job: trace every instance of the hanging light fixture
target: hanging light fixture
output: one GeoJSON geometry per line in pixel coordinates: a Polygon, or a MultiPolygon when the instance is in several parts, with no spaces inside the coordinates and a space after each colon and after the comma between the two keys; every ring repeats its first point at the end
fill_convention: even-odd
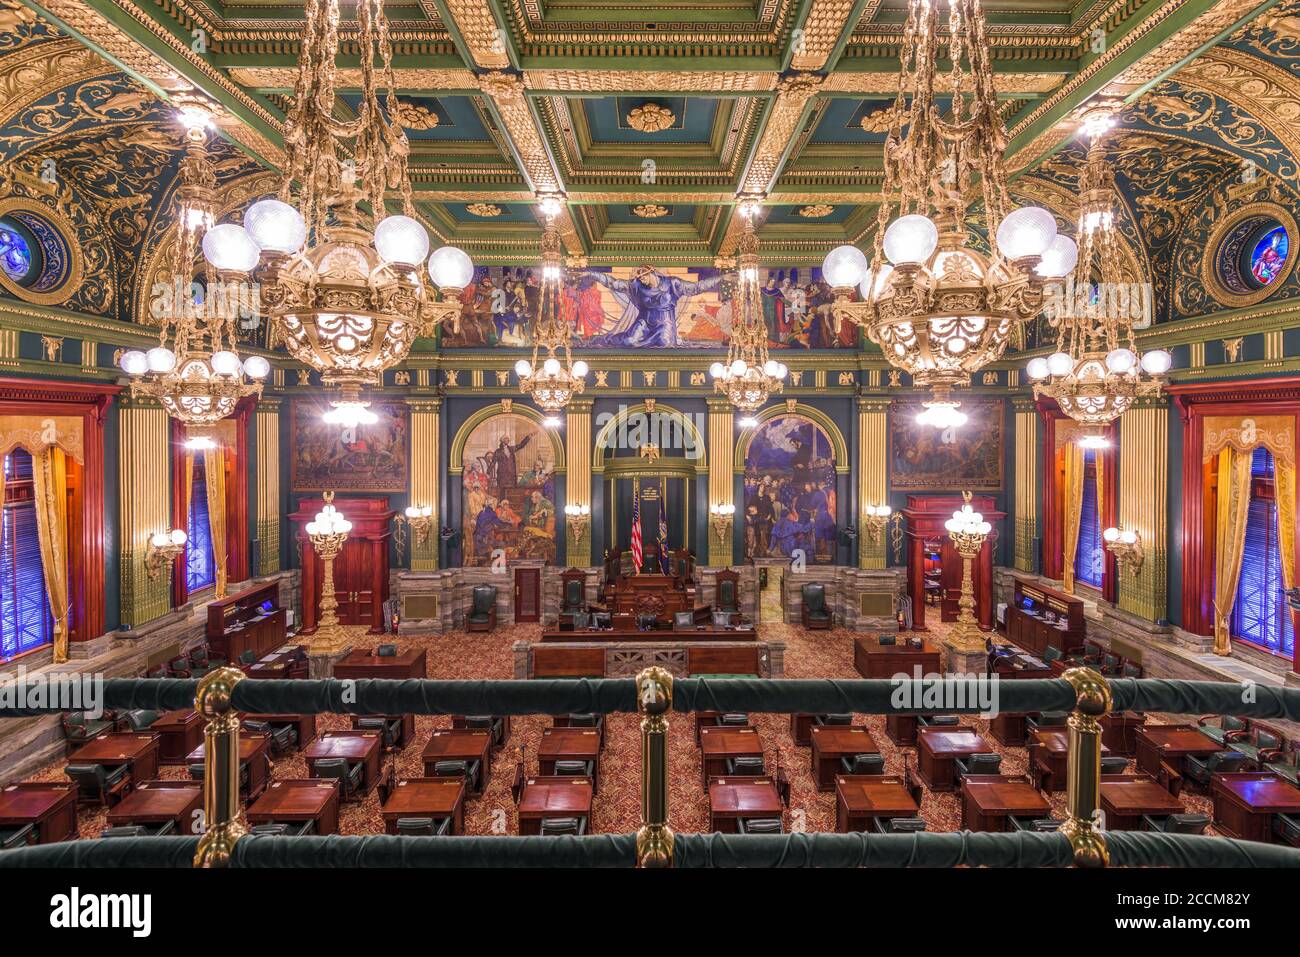
{"type": "Polygon", "coordinates": [[[261,381],[271,371],[267,359],[253,355],[242,361],[236,350],[235,323],[241,286],[237,278],[208,267],[201,297],[195,296],[194,267],[200,244],[205,244],[214,228],[216,178],[205,149],[213,117],[211,104],[196,96],[183,93],[177,97],[177,118],[185,132],[185,154],[180,164],[177,194],[177,237],[172,252],[169,283],[151,303],[160,324],[159,345],[145,352],[134,349],[123,354],[119,365],[131,378],[131,395],[155,397],[171,417],[186,424],[192,448],[212,443],[206,429],[233,412],[242,397],[261,393],[261,381]]]}
{"type": "Polygon", "coordinates": [[[737,284],[732,301],[732,327],[726,363],[716,362],[709,369],[717,392],[725,395],[734,408],[742,414],[739,424],[744,428],[757,424],[753,414],[774,394],[781,392],[788,370],[785,365],[769,357],[758,270],[758,243],[754,224],[761,204],[757,198],[747,197],[740,202],[738,213],[743,219],[744,231],[739,244],[737,284]]]}
{"type": "Polygon", "coordinates": [[[560,423],[559,415],[572,397],[584,391],[588,364],[583,360],[573,361],[570,349],[571,330],[562,303],[564,275],[561,240],[555,220],[563,209],[563,198],[547,193],[540,198],[539,207],[545,219],[542,241],[542,275],[537,313],[532,322],[532,360],[520,359],[515,367],[521,393],[528,395],[546,414],[545,425],[556,428],[560,423]]]}
{"type": "Polygon", "coordinates": [[[1046,311],[1050,324],[1058,329],[1056,351],[1049,356],[1033,358],[1026,367],[1036,396],[1051,396],[1067,416],[1091,428],[1079,441],[1084,448],[1103,448],[1109,444],[1101,430],[1125,412],[1137,397],[1158,395],[1173,358],[1162,348],[1139,355],[1133,336],[1134,307],[1143,297],[1125,282],[1119,260],[1119,244],[1115,219],[1115,183],[1105,155],[1105,135],[1113,127],[1118,104],[1106,101],[1084,111],[1081,128],[1089,144],[1086,164],[1080,179],[1081,201],[1079,224],[1080,246],[1060,235],[1043,259],[1054,275],[1070,277],[1058,285],[1046,311]]]}
{"type": "Polygon", "coordinates": [[[465,252],[447,245],[429,255],[429,235],[415,217],[408,167],[409,142],[399,121],[388,26],[381,0],[359,0],[356,6],[362,89],[352,120],[335,117],[336,61],[339,50],[339,0],[307,0],[294,100],[285,124],[286,163],[278,198],[260,200],[248,209],[242,226],[218,226],[203,251],[218,269],[247,272],[256,268],[263,302],[276,333],[294,358],[321,373],[323,383],[340,391],[326,420],[349,426],[375,420],[360,397],[362,386],[382,384],[383,372],[404,360],[418,335],[432,335],[441,324],[458,325],[461,291],[472,280],[473,266],[465,252]],[[403,213],[388,216],[384,198],[390,189],[400,193],[403,213]],[[381,105],[380,79],[387,92],[381,105]]]}
{"type": "Polygon", "coordinates": [[[947,427],[965,421],[950,390],[969,384],[971,374],[1001,357],[1017,325],[1040,312],[1045,275],[1039,267],[1056,234],[1055,218],[1036,205],[1010,211],[1004,164],[1007,137],[996,96],[980,0],[950,0],[945,34],[940,36],[939,4],[930,0],[911,0],[902,45],[901,72],[891,127],[884,146],[884,183],[871,261],[855,246],[838,246],[824,260],[823,275],[836,292],[835,315],[863,326],[891,364],[909,373],[915,384],[933,392],[921,421],[947,427]],[[981,196],[995,253],[990,257],[968,245],[967,206],[975,195],[981,196]],[[861,301],[850,301],[857,286],[861,301]]]}

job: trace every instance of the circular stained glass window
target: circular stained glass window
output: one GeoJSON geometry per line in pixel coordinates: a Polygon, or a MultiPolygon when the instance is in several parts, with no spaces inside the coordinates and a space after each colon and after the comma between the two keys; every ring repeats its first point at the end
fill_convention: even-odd
{"type": "Polygon", "coordinates": [[[58,305],[71,297],[80,287],[84,258],[70,238],[77,235],[75,226],[61,213],[36,201],[22,197],[11,197],[0,201],[0,291],[26,301],[46,305],[58,305]]]}
{"type": "Polygon", "coordinates": [[[1253,305],[1269,297],[1283,284],[1294,266],[1295,253],[1292,248],[1296,240],[1296,221],[1287,211],[1273,203],[1256,203],[1239,209],[1224,219],[1213,231],[1207,244],[1202,275],[1211,294],[1222,303],[1232,306],[1253,305]]]}
{"type": "Polygon", "coordinates": [[[1259,287],[1267,286],[1275,280],[1282,272],[1289,255],[1289,237],[1284,227],[1270,223],[1264,226],[1262,235],[1255,241],[1243,266],[1247,268],[1246,277],[1248,282],[1257,283],[1259,287]]]}
{"type": "Polygon", "coordinates": [[[37,264],[37,247],[27,231],[11,220],[0,219],[0,270],[11,280],[20,285],[26,285],[38,271],[34,268],[37,264]]]}

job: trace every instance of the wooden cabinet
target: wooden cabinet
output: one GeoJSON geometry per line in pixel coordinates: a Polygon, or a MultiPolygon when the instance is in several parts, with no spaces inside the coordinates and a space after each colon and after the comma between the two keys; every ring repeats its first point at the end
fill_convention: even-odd
{"type": "Polygon", "coordinates": [[[205,636],[210,653],[234,663],[247,651],[259,658],[285,643],[285,611],[279,605],[279,583],[271,582],[210,603],[207,607],[207,618],[205,636]]]}
{"type": "MultiPolygon", "coordinates": [[[[386,497],[364,498],[335,498],[334,505],[353,525],[348,538],[334,565],[335,596],[338,603],[337,616],[342,625],[368,625],[370,633],[379,634],[385,631],[383,606],[389,595],[388,538],[394,513],[386,497]]],[[[323,498],[301,499],[298,510],[288,517],[295,525],[297,538],[301,541],[303,626],[302,633],[313,634],[317,627],[323,566],[305,533],[305,527],[324,506],[323,498]]]]}
{"type": "Polygon", "coordinates": [[[1049,645],[1066,654],[1082,649],[1086,633],[1083,603],[1081,599],[1016,576],[1012,601],[1006,610],[1007,636],[1011,642],[1039,656],[1043,655],[1049,645]]]}

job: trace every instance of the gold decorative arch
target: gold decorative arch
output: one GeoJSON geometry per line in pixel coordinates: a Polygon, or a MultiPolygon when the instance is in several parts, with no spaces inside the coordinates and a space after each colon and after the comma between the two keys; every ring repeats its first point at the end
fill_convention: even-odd
{"type": "Polygon", "coordinates": [[[547,428],[544,423],[544,418],[538,410],[530,406],[521,404],[512,404],[508,409],[500,403],[482,407],[474,413],[461,425],[451,443],[448,473],[454,475],[462,475],[464,468],[464,449],[471,435],[479,425],[496,415],[513,414],[536,422],[540,429],[549,439],[555,462],[554,474],[563,474],[567,471],[564,446],[556,430],[547,428]]]}
{"type": "Polygon", "coordinates": [[[743,474],[749,449],[756,434],[769,420],[787,415],[796,415],[807,419],[821,428],[830,440],[835,457],[835,470],[837,474],[848,474],[851,470],[847,445],[839,428],[823,411],[810,406],[796,402],[792,405],[784,403],[768,406],[756,415],[756,424],[742,429],[736,441],[733,468],[735,473],[743,474]]]}
{"type": "Polygon", "coordinates": [[[592,473],[603,473],[606,469],[604,453],[611,434],[618,428],[619,424],[626,421],[634,415],[660,415],[675,416],[682,424],[683,430],[690,435],[694,447],[700,451],[698,457],[690,460],[694,463],[694,469],[697,474],[703,474],[708,472],[707,445],[704,436],[689,415],[674,407],[657,402],[650,406],[644,402],[621,408],[609,421],[604,424],[596,435],[593,444],[592,473]]]}

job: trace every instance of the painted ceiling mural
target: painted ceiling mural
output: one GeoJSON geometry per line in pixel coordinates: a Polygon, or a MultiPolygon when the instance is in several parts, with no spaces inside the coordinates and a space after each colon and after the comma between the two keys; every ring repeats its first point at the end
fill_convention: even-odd
{"type": "MultiPolygon", "coordinates": [[[[828,248],[848,241],[870,249],[881,177],[880,157],[897,81],[898,3],[772,0],[694,10],[642,2],[634,19],[613,0],[554,5],[517,0],[452,0],[393,7],[404,47],[396,65],[418,212],[436,238],[465,248],[481,268],[458,335],[442,340],[446,348],[525,347],[531,273],[539,258],[538,192],[562,191],[569,200],[559,222],[570,278],[566,300],[584,348],[721,348],[726,336],[738,226],[735,197],[752,191],[766,196],[758,226],[771,344],[790,349],[856,348],[854,330],[833,327],[817,267],[828,248]],[[638,275],[648,264],[664,280],[652,323],[638,275]]],[[[1080,4],[1067,19],[1036,3],[1000,11],[987,31],[1012,146],[1013,196],[1045,205],[1071,231],[1084,150],[1073,136],[1073,111],[1097,94],[1130,96],[1111,150],[1124,205],[1118,218],[1127,270],[1151,278],[1157,323],[1233,308],[1204,283],[1198,254],[1220,219],[1260,196],[1295,208],[1300,151],[1300,0],[1285,0],[1249,19],[1259,3],[1223,0],[1190,17],[1162,41],[1166,5],[1080,4]],[[1114,41],[1097,56],[1084,52],[1097,27],[1114,41]],[[1119,56],[1135,42],[1142,54],[1133,66],[1119,56]]],[[[80,269],[78,290],[58,307],[130,321],[169,238],[180,139],[163,98],[153,92],[197,84],[229,111],[212,149],[229,216],[270,184],[297,51],[296,8],[248,1],[115,4],[155,36],[203,33],[211,43],[202,57],[146,45],[84,0],[45,0],[60,28],[17,0],[0,0],[0,198],[40,203],[70,225],[80,269]]],[[[1300,274],[1291,272],[1270,295],[1280,300],[1300,296],[1300,274]]],[[[340,114],[355,108],[355,70],[345,69],[340,114]]],[[[1029,329],[1022,345],[1043,345],[1042,330],[1029,329]]],[[[978,209],[971,226],[984,242],[978,209]]]]}

